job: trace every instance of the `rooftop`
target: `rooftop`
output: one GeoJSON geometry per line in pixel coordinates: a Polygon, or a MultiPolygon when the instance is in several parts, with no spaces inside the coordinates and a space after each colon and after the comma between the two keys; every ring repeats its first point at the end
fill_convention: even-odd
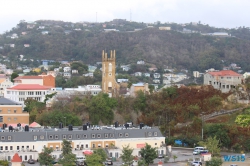
{"type": "Polygon", "coordinates": [[[241,74],[239,74],[231,70],[224,70],[220,71],[208,72],[210,75],[215,76],[241,76],[241,74]]]}
{"type": "Polygon", "coordinates": [[[6,98],[0,98],[0,105],[20,105],[22,104],[18,103],[6,98]]]}
{"type": "Polygon", "coordinates": [[[47,87],[37,84],[19,84],[10,88],[6,88],[8,89],[19,90],[48,90],[51,88],[47,87]]]}
{"type": "Polygon", "coordinates": [[[42,79],[42,77],[40,76],[20,76],[14,79],[14,80],[27,79],[42,79]]]}

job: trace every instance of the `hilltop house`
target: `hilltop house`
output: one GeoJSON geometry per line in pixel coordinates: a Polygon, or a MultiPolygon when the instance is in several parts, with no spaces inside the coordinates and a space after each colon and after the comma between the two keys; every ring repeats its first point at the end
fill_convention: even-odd
{"type": "Polygon", "coordinates": [[[243,79],[243,75],[237,73],[231,70],[224,70],[220,71],[208,72],[204,74],[204,85],[211,85],[216,89],[220,90],[224,93],[228,92],[236,87],[237,85],[242,84],[244,77],[243,79]]]}
{"type": "Polygon", "coordinates": [[[135,75],[134,76],[140,77],[141,75],[142,77],[142,72],[137,72],[133,74],[135,75]]]}
{"type": "Polygon", "coordinates": [[[145,78],[146,77],[150,77],[150,73],[144,73],[145,78]]]}
{"type": "Polygon", "coordinates": [[[154,78],[156,78],[156,79],[161,77],[160,73],[154,73],[154,78]]]}

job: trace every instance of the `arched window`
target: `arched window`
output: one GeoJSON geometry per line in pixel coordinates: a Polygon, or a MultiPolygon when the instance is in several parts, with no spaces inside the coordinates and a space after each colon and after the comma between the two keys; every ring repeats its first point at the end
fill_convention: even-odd
{"type": "Polygon", "coordinates": [[[112,87],[112,82],[109,82],[108,85],[108,87],[112,87]]]}
{"type": "Polygon", "coordinates": [[[112,71],[112,63],[109,63],[109,71],[112,71]]]}

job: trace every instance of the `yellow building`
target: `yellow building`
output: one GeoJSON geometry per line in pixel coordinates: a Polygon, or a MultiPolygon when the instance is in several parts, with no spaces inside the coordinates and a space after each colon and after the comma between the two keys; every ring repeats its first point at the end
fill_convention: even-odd
{"type": "Polygon", "coordinates": [[[23,112],[23,109],[22,104],[15,102],[6,98],[0,98],[0,123],[1,127],[4,123],[7,124],[16,124],[20,123],[29,124],[29,113],[27,112],[23,112]]]}
{"type": "Polygon", "coordinates": [[[145,93],[149,93],[148,83],[138,83],[136,84],[132,84],[130,90],[130,96],[135,97],[136,96],[136,92],[141,91],[145,93]]]}
{"type": "Polygon", "coordinates": [[[116,67],[115,63],[116,59],[115,50],[110,52],[110,58],[108,58],[107,53],[106,54],[103,50],[102,55],[102,91],[105,93],[109,94],[110,97],[117,96],[119,93],[120,86],[119,85],[116,81],[115,77],[116,71],[116,67]]]}

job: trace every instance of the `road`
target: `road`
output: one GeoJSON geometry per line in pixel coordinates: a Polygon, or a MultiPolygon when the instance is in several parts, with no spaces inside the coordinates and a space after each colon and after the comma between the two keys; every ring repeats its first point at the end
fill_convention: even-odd
{"type": "MultiPolygon", "coordinates": [[[[172,151],[172,156],[176,155],[177,157],[174,162],[174,160],[173,157],[170,158],[169,163],[164,163],[163,166],[187,166],[187,162],[188,160],[192,160],[196,158],[199,158],[199,155],[192,155],[193,149],[179,148],[173,148],[172,151]]],[[[119,160],[115,162],[113,162],[113,166],[121,166],[123,161],[119,160]]],[[[227,155],[239,155],[239,153],[235,153],[223,152],[221,154],[222,156],[227,155]]],[[[159,161],[161,161],[161,159],[155,159],[154,162],[154,164],[149,165],[151,166],[157,166],[159,161]]],[[[31,164],[25,163],[25,166],[39,166],[39,163],[31,164]]],[[[249,158],[250,156],[250,154],[245,154],[246,158],[249,158]]]]}

